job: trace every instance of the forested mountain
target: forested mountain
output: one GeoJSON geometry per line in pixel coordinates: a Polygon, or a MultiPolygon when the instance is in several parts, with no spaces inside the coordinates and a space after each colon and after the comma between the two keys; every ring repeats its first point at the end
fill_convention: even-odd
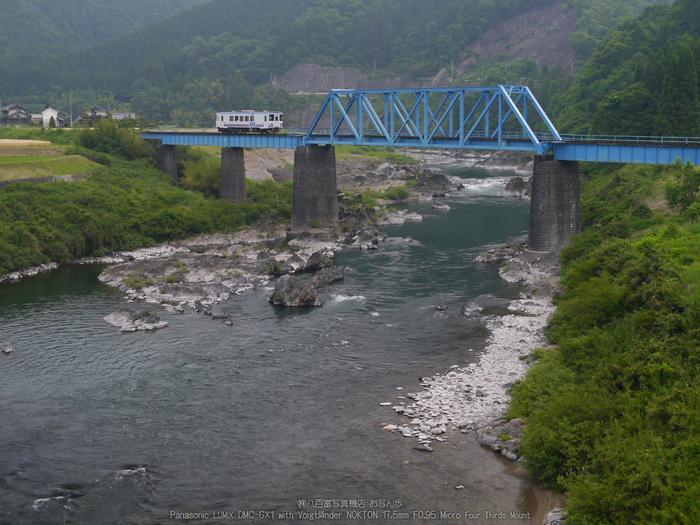
{"type": "Polygon", "coordinates": [[[700,3],[696,0],[679,0],[671,7],[656,7],[647,9],[643,15],[620,26],[594,53],[571,88],[561,99],[555,111],[559,130],[577,133],[643,135],[700,136],[700,74],[700,3]]]}
{"type": "Polygon", "coordinates": [[[0,2],[0,20],[2,24],[0,35],[0,62],[5,68],[8,63],[21,68],[23,64],[41,57],[53,56],[92,45],[150,25],[157,21],[170,17],[179,12],[207,1],[203,0],[86,0],[23,0],[14,2],[6,1],[0,2]]]}
{"type": "MultiPolygon", "coordinates": [[[[214,0],[141,30],[60,57],[35,55],[30,60],[13,53],[13,59],[0,63],[0,99],[15,99],[32,109],[50,103],[67,112],[70,92],[74,109],[95,104],[133,110],[156,121],[174,122],[180,125],[210,125],[213,112],[222,108],[266,106],[287,111],[296,105],[309,103],[271,86],[270,79],[301,63],[357,67],[372,77],[428,78],[461,56],[467,45],[489,28],[537,6],[551,6],[555,0],[391,0],[214,0]]],[[[564,8],[575,10],[579,19],[570,38],[579,58],[591,52],[617,21],[640,11],[645,5],[663,3],[668,0],[563,0],[564,8]]],[[[542,85],[541,93],[546,101],[566,88],[563,71],[549,71],[532,60],[510,65],[505,57],[495,56],[487,65],[490,71],[480,77],[479,81],[497,82],[506,77],[498,71],[516,72],[522,80],[542,85]]],[[[101,26],[87,23],[76,31],[83,36],[101,26]]],[[[151,13],[167,2],[153,1],[151,13]]],[[[48,0],[32,0],[24,3],[31,6],[48,0]]],[[[128,4],[128,0],[112,2],[119,6],[128,4]]],[[[82,0],[72,0],[66,4],[83,4],[82,0]]],[[[473,82],[468,74],[460,81],[473,82]]],[[[72,24],[81,26],[79,17],[72,24]]]]}
{"type": "MultiPolygon", "coordinates": [[[[88,88],[113,93],[116,100],[126,102],[137,95],[150,101],[159,89],[159,98],[181,92],[186,106],[193,89],[206,98],[207,86],[219,81],[229,93],[215,93],[213,102],[228,106],[249,97],[250,87],[269,82],[271,74],[280,74],[298,63],[309,62],[334,66],[357,66],[367,70],[387,70],[394,74],[421,76],[430,75],[490,25],[536,5],[551,3],[552,0],[300,0],[281,2],[277,0],[214,0],[196,9],[140,31],[48,63],[38,60],[8,71],[0,79],[0,91],[12,94],[45,93],[47,77],[60,90],[88,88]]],[[[137,102],[134,109],[152,111],[155,117],[167,119],[170,108],[151,108],[137,102]]],[[[222,91],[218,85],[210,91],[222,91]]]]}

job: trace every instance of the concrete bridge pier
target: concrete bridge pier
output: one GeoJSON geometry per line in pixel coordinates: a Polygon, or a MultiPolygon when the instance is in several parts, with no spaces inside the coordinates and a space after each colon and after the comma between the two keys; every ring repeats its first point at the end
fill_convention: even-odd
{"type": "Polygon", "coordinates": [[[223,199],[238,203],[245,201],[247,196],[245,172],[245,163],[244,148],[240,147],[223,147],[221,150],[222,154],[221,159],[221,176],[219,197],[223,199]]]}
{"type": "Polygon", "coordinates": [[[552,156],[535,156],[534,166],[530,220],[529,243],[529,248],[534,251],[548,251],[553,248],[563,248],[569,244],[572,237],[581,232],[579,168],[579,163],[574,161],[555,161],[552,156]]]}
{"type": "Polygon", "coordinates": [[[334,146],[300,146],[295,149],[292,224],[292,231],[316,227],[326,227],[335,226],[338,221],[338,204],[335,150],[334,146]]]}
{"type": "Polygon", "coordinates": [[[176,185],[178,184],[177,159],[176,146],[172,145],[167,145],[159,144],[156,146],[157,158],[157,167],[160,171],[171,175],[176,185]]]}

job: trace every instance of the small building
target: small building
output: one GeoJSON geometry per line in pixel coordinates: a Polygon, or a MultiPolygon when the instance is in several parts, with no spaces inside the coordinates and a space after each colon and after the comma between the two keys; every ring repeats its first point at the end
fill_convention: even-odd
{"type": "Polygon", "coordinates": [[[99,106],[95,105],[92,105],[88,110],[88,114],[93,118],[97,117],[108,118],[108,110],[99,106]]]}
{"type": "Polygon", "coordinates": [[[41,125],[46,128],[50,127],[51,116],[52,118],[53,116],[56,127],[64,127],[70,124],[70,116],[63,112],[57,110],[50,106],[40,113],[31,115],[31,121],[37,125],[41,125]]]}
{"type": "Polygon", "coordinates": [[[137,118],[135,113],[133,112],[116,112],[112,113],[112,119],[115,120],[123,120],[129,118],[135,119],[137,118]]]}
{"type": "Polygon", "coordinates": [[[0,122],[7,124],[13,124],[17,125],[22,124],[28,124],[31,120],[31,114],[23,107],[17,104],[11,104],[0,108],[0,122]]]}

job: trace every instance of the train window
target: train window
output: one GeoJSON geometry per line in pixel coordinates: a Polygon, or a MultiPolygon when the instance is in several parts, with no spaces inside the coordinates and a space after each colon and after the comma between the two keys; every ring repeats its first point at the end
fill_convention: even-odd
{"type": "Polygon", "coordinates": [[[229,121],[233,121],[233,116],[230,116],[229,119],[229,121]]]}

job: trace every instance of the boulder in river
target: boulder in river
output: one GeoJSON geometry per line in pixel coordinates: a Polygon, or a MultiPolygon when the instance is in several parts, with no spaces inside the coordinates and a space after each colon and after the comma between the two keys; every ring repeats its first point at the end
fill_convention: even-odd
{"type": "Polygon", "coordinates": [[[333,266],[333,261],[327,253],[323,251],[316,251],[308,258],[304,266],[304,271],[315,271],[324,268],[333,266]]]}
{"type": "Polygon", "coordinates": [[[344,279],[344,266],[331,266],[323,268],[316,273],[313,278],[311,283],[313,287],[319,288],[340,281],[344,279]]]}
{"type": "Polygon", "coordinates": [[[308,306],[322,306],[323,303],[316,289],[310,285],[293,276],[287,274],[279,278],[277,282],[273,293],[268,300],[274,305],[278,305],[291,307],[308,306]]]}
{"type": "Polygon", "coordinates": [[[532,191],[532,179],[526,180],[521,177],[514,177],[509,180],[506,185],[504,189],[505,192],[519,195],[523,197],[531,195],[532,191]]]}
{"type": "Polygon", "coordinates": [[[154,330],[167,327],[168,323],[161,320],[159,316],[153,314],[149,311],[145,310],[138,310],[134,311],[125,309],[113,313],[103,318],[108,324],[119,327],[121,332],[131,332],[147,330],[154,330]]]}
{"type": "Polygon", "coordinates": [[[512,461],[517,461],[520,456],[520,446],[523,434],[522,426],[523,428],[522,420],[518,419],[514,419],[508,422],[502,419],[493,422],[482,427],[477,430],[477,441],[481,444],[489,447],[496,452],[500,452],[503,456],[512,461]]]}
{"type": "Polygon", "coordinates": [[[434,194],[442,195],[449,191],[453,185],[447,176],[438,168],[423,168],[418,176],[418,182],[413,189],[417,191],[424,191],[431,192],[434,194]]]}
{"type": "Polygon", "coordinates": [[[13,348],[11,344],[8,342],[3,345],[2,353],[8,354],[13,352],[13,348]]]}
{"type": "Polygon", "coordinates": [[[483,309],[482,307],[474,302],[470,302],[464,304],[461,310],[461,315],[465,317],[472,318],[479,316],[483,309]]]}
{"type": "Polygon", "coordinates": [[[568,514],[565,509],[561,508],[555,508],[549,512],[545,518],[544,525],[565,525],[566,519],[568,514]]]}

